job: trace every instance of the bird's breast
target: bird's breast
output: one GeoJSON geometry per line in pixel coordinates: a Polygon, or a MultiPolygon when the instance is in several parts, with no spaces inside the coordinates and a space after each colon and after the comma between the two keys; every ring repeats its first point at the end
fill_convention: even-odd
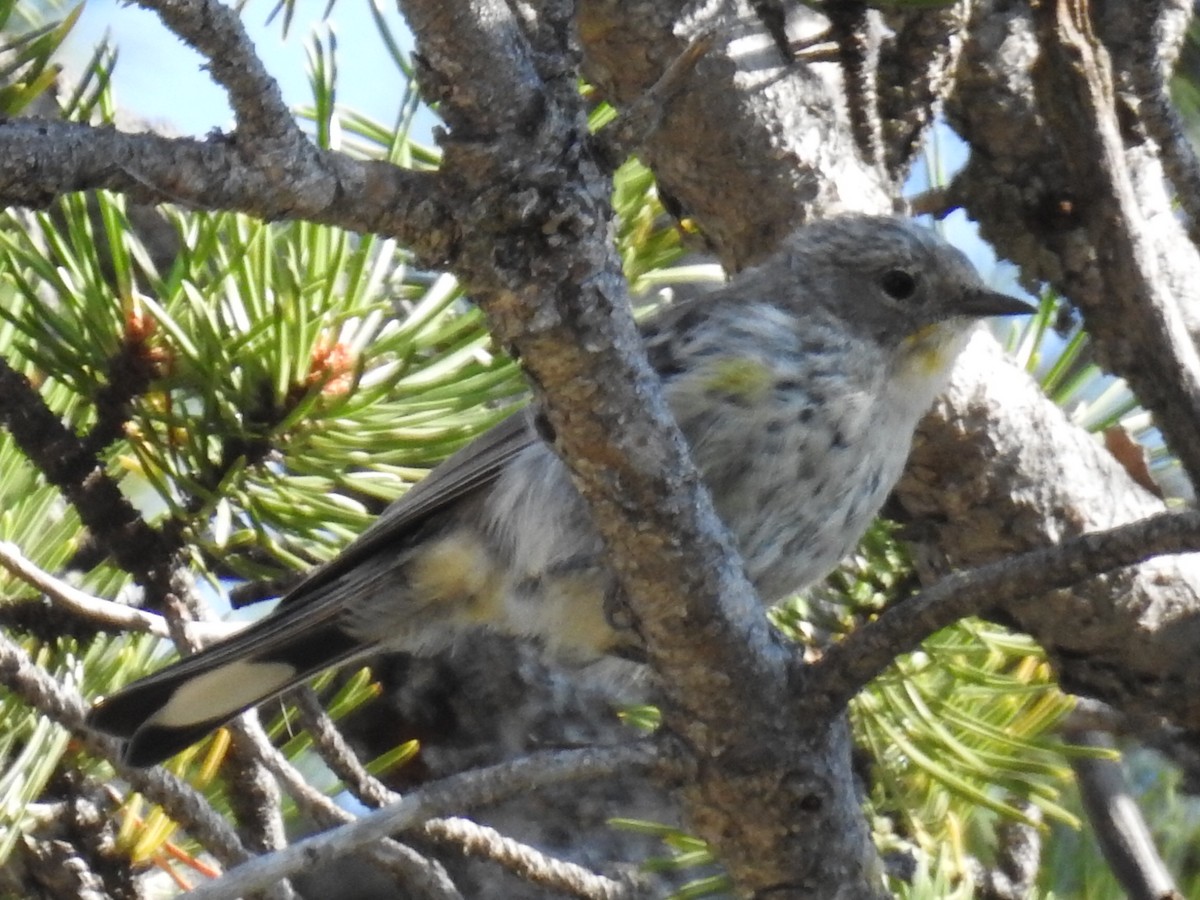
{"type": "Polygon", "coordinates": [[[778,601],[824,576],[847,554],[878,511],[902,469],[910,444],[912,414],[890,402],[883,365],[848,347],[844,356],[830,351],[805,360],[790,359],[775,367],[763,359],[718,360],[695,375],[692,383],[676,383],[668,393],[696,463],[713,497],[718,512],[734,536],[751,579],[766,602],[778,601]]]}

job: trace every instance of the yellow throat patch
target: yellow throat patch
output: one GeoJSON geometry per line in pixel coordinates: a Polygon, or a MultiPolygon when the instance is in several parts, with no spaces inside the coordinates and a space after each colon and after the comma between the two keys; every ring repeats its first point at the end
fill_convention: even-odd
{"type": "Polygon", "coordinates": [[[904,339],[902,343],[904,367],[915,373],[923,375],[933,375],[946,369],[958,353],[952,338],[955,333],[943,323],[935,323],[923,327],[904,339]]]}

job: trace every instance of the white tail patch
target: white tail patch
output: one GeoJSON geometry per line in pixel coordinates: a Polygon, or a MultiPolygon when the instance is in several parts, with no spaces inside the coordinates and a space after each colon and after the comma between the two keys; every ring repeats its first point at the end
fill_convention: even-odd
{"type": "Polygon", "coordinates": [[[223,717],[266,698],[282,688],[297,675],[295,666],[280,662],[235,661],[189,680],[176,689],[168,702],[147,720],[147,724],[170,728],[185,727],[223,717]]]}

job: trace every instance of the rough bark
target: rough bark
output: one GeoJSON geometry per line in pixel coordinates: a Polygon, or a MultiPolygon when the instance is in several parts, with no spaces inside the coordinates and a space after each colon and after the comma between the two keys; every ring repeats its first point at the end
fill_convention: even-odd
{"type": "MultiPolygon", "coordinates": [[[[761,259],[798,223],[842,209],[879,211],[893,204],[897,179],[940,99],[974,152],[950,191],[1030,280],[1047,280],[1079,304],[1095,331],[1099,357],[1137,385],[1190,472],[1200,472],[1199,368],[1193,343],[1200,314],[1181,299],[1200,274],[1200,258],[1173,213],[1160,137],[1126,123],[1179,37],[1180,3],[1152,3],[1153,13],[1131,24],[1109,3],[1088,31],[1086,5],[974,3],[962,44],[937,49],[956,16],[943,10],[892,15],[902,41],[881,51],[891,77],[916,76],[913,91],[874,99],[899,126],[875,131],[869,115],[849,116],[843,104],[866,84],[853,59],[789,66],[745,4],[580,0],[576,19],[567,3],[506,4],[493,0],[410,0],[404,5],[418,39],[424,85],[447,119],[444,166],[436,176],[314,151],[284,122],[269,80],[249,59],[234,29],[222,44],[235,49],[216,71],[239,117],[237,140],[179,141],[57,123],[0,122],[0,199],[37,206],[65,191],[105,186],[144,199],[327,222],[404,239],[430,264],[449,262],[470,286],[500,340],[520,355],[561,450],[595,513],[666,691],[664,718],[689,771],[680,793],[694,828],[712,841],[745,896],[877,896],[878,863],[858,807],[844,716],[804,717],[805,673],[772,636],[685,453],[638,347],[610,234],[607,174],[594,155],[577,92],[574,28],[582,46],[583,70],[619,107],[634,104],[705,28],[720,36],[639,152],[731,270],[761,259]],[[886,146],[876,164],[864,162],[862,125],[886,146]],[[1070,162],[1086,153],[1105,160],[1098,173],[1070,162]]],[[[981,340],[922,432],[900,491],[926,577],[1151,514],[1163,506],[981,340]]],[[[1200,721],[1196,556],[1160,561],[991,610],[1044,643],[1067,687],[1092,694],[1133,715],[1152,711],[1193,729],[1200,721]]],[[[220,49],[196,34],[198,1],[163,0],[164,17],[210,55],[220,49]]],[[[816,36],[822,24],[803,10],[791,25],[793,36],[816,36]]]]}

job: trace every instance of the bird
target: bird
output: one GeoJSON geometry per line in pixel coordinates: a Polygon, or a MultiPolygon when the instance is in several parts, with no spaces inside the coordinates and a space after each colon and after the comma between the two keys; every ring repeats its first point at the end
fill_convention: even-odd
{"type": "MultiPolygon", "coordinates": [[[[907,218],[844,214],[799,227],[766,260],[706,294],[667,305],[641,326],[646,352],[719,516],[728,527],[752,584],[766,605],[790,597],[827,575],[861,538],[902,473],[918,422],[946,384],[954,361],[980,318],[1032,313],[1031,305],[987,287],[967,258],[934,232],[907,218]]],[[[91,707],[88,726],[124,740],[123,761],[132,766],[150,766],[184,749],[235,716],[329,668],[388,650],[427,656],[453,647],[458,636],[483,628],[538,642],[550,657],[577,664],[612,656],[638,658],[637,637],[610,614],[621,590],[585,504],[572,484],[566,466],[539,435],[536,411],[518,411],[434,468],[331,561],[315,568],[284,595],[274,610],[246,629],[127,686],[91,707]]]]}

